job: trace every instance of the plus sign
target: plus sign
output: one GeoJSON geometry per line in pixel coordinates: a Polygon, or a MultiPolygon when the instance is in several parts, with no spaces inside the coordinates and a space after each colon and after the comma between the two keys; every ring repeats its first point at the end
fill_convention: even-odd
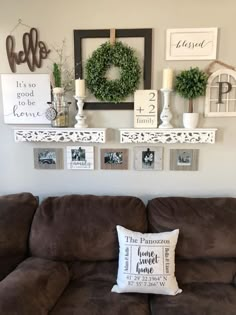
{"type": "Polygon", "coordinates": [[[140,107],[135,110],[139,111],[140,114],[141,112],[145,110],[141,108],[143,107],[140,107]]]}

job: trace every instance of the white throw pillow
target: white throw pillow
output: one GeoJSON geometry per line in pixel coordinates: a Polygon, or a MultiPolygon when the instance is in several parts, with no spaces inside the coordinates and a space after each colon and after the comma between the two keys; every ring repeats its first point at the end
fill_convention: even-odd
{"type": "Polygon", "coordinates": [[[145,233],[135,232],[118,225],[117,228],[120,250],[119,255],[119,263],[117,280],[117,284],[112,287],[112,292],[121,293],[129,292],[146,293],[171,295],[175,295],[183,291],[179,288],[175,276],[175,249],[179,233],[178,229],[170,232],[156,233],[145,233]]]}

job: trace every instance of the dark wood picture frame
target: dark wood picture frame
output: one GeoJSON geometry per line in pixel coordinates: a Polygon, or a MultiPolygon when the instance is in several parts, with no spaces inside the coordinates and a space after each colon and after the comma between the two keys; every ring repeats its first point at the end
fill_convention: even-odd
{"type": "MultiPolygon", "coordinates": [[[[144,89],[151,89],[151,76],[152,54],[152,29],[146,28],[148,29],[116,29],[116,38],[135,37],[140,37],[144,38],[144,54],[143,77],[144,89]]],[[[83,78],[82,49],[82,45],[83,39],[88,38],[110,38],[110,29],[102,29],[100,30],[74,30],[74,52],[75,74],[75,79],[83,78]]],[[[122,102],[115,104],[116,103],[100,102],[84,102],[84,109],[91,110],[101,110],[105,109],[114,110],[134,110],[134,102],[122,102]]]]}

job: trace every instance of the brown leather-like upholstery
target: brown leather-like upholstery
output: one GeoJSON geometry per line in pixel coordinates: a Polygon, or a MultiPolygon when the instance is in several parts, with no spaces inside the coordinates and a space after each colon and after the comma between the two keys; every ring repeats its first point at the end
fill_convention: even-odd
{"type": "Polygon", "coordinates": [[[118,245],[116,227],[117,224],[124,226],[129,229],[145,232],[147,228],[146,211],[145,206],[141,200],[135,197],[121,196],[113,196],[73,195],[58,197],[50,197],[43,201],[37,210],[33,220],[30,237],[30,244],[31,254],[34,256],[65,261],[86,260],[92,261],[118,259],[118,245]]]}
{"type": "Polygon", "coordinates": [[[37,199],[33,195],[29,193],[22,193],[20,194],[15,194],[0,196],[0,280],[1,280],[18,265],[21,261],[25,259],[28,249],[28,240],[30,228],[34,213],[37,207],[38,203],[37,199]]]}
{"type": "Polygon", "coordinates": [[[54,308],[50,313],[50,315],[72,315],[76,314],[80,315],[150,315],[149,306],[148,295],[144,294],[122,294],[112,293],[111,289],[116,280],[117,270],[118,266],[117,261],[111,261],[107,262],[81,262],[73,263],[71,268],[72,280],[54,308]]]}
{"type": "Polygon", "coordinates": [[[23,262],[0,283],[0,314],[5,315],[46,315],[50,309],[54,306],[56,302],[68,284],[70,279],[70,274],[66,264],[37,258],[28,258],[23,262]]]}
{"type": "Polygon", "coordinates": [[[150,301],[152,313],[154,315],[225,315],[236,315],[236,291],[235,287],[229,285],[223,284],[190,284],[182,286],[183,293],[175,296],[168,296],[154,295],[150,296],[150,301]]]}
{"type": "Polygon", "coordinates": [[[236,218],[236,198],[195,198],[173,197],[164,197],[151,200],[148,204],[148,210],[149,232],[160,232],[180,228],[180,234],[176,249],[176,255],[186,258],[229,258],[236,257],[236,246],[232,246],[236,239],[236,230],[235,226],[236,218]]]}

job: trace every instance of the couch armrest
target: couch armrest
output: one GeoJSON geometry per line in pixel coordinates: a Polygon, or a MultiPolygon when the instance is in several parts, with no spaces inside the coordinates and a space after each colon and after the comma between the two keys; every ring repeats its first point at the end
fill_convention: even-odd
{"type": "Polygon", "coordinates": [[[50,309],[54,306],[57,300],[68,284],[70,279],[69,271],[66,264],[59,262],[51,261],[43,259],[31,257],[22,262],[19,266],[4,279],[0,283],[0,314],[9,315],[46,315],[50,309]]]}

